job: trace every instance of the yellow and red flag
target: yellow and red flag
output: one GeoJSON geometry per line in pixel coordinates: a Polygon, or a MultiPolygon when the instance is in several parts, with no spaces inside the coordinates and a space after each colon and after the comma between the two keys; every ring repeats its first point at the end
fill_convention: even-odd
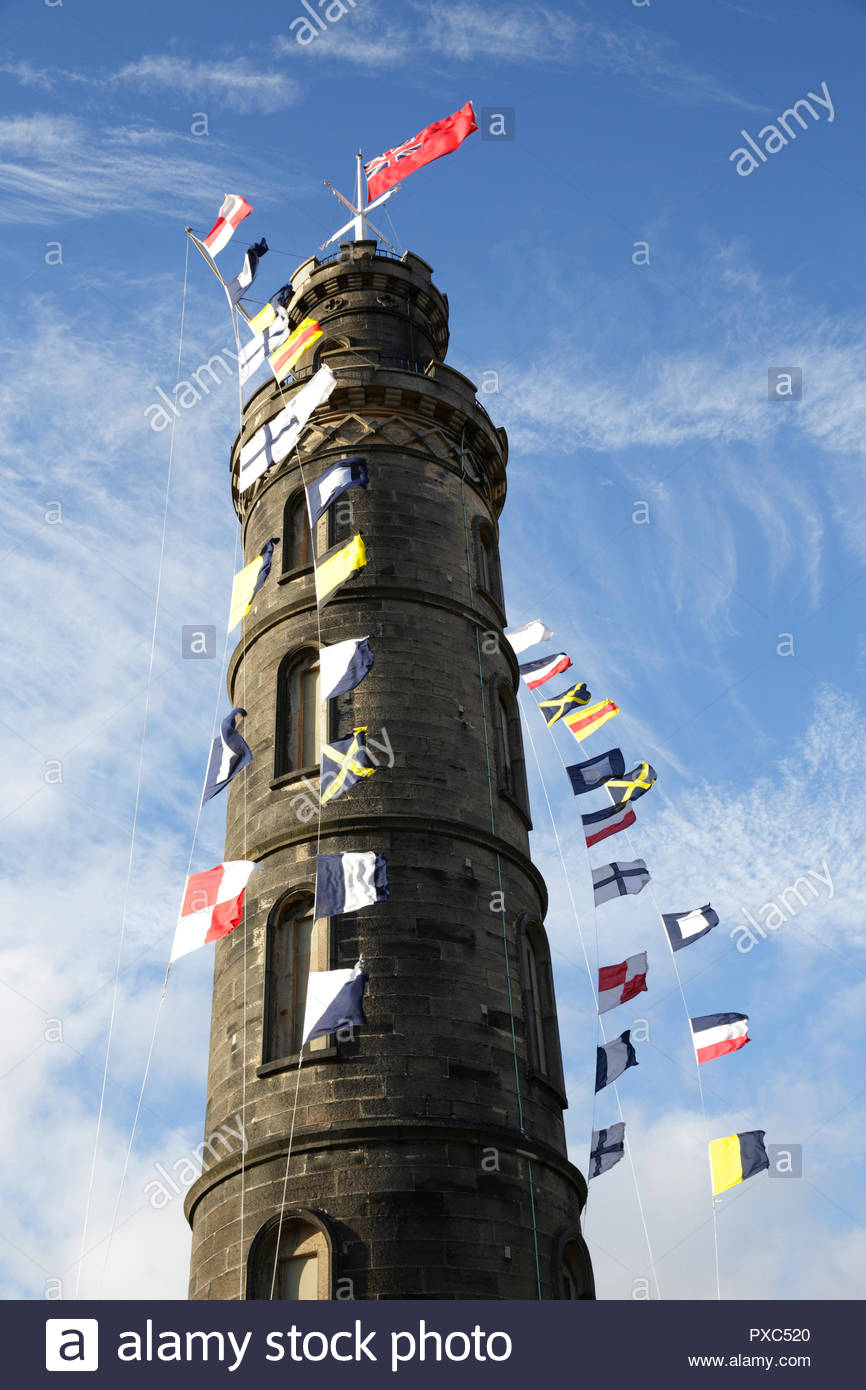
{"type": "Polygon", "coordinates": [[[278,381],[282,380],[287,373],[295,366],[300,359],[324,334],[318,322],[307,316],[294,331],[269,357],[269,362],[278,381]]]}
{"type": "Polygon", "coordinates": [[[586,738],[600,728],[610,719],[619,713],[619,708],[612,700],[605,700],[565,715],[565,723],[578,741],[586,738]]]}

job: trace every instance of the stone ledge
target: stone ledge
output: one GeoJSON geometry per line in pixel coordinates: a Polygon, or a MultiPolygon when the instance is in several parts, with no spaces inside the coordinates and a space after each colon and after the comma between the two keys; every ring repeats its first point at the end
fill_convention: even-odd
{"type": "MultiPolygon", "coordinates": [[[[407,1143],[434,1144],[458,1142],[473,1149],[491,1147],[532,1160],[556,1172],[578,1190],[580,1209],[586,1203],[587,1185],[583,1176],[564,1154],[511,1128],[418,1119],[402,1120],[398,1123],[370,1117],[360,1124],[330,1125],[326,1128],[294,1135],[292,1151],[295,1155],[306,1152],[364,1148],[394,1144],[405,1150],[407,1143]]],[[[192,1227],[195,1209],[209,1191],[238,1174],[241,1168],[238,1154],[232,1154],[211,1167],[188,1189],[183,1211],[192,1227]]],[[[284,1155],[288,1152],[287,1136],[282,1136],[248,1148],[244,1160],[245,1173],[284,1155]]]]}

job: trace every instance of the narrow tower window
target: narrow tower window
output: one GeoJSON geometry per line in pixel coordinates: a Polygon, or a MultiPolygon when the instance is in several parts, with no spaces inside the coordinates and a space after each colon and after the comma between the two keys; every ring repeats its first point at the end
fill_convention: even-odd
{"type": "Polygon", "coordinates": [[[527,1028],[537,1070],[544,1074],[548,1072],[546,1043],[544,1034],[543,1007],[539,983],[539,972],[536,951],[531,934],[526,935],[526,954],[527,974],[526,997],[527,1028]]]}
{"type": "Polygon", "coordinates": [[[283,562],[283,572],[287,573],[304,568],[312,562],[308,516],[305,496],[302,491],[292,494],[287,501],[284,511],[283,544],[282,548],[283,562]]]}
{"type": "Polygon", "coordinates": [[[320,760],[321,709],[318,652],[307,651],[288,655],[279,666],[277,681],[275,748],[275,777],[280,777],[290,772],[317,766],[320,760]]]}
{"type": "Polygon", "coordinates": [[[525,913],[518,922],[523,1010],[529,1067],[532,1075],[553,1088],[565,1104],[559,1037],[553,991],[552,973],[546,935],[540,921],[525,913]]]}
{"type": "Polygon", "coordinates": [[[528,797],[519,708],[509,684],[501,680],[494,680],[491,694],[499,791],[512,799],[528,817],[528,797]]]}
{"type": "Polygon", "coordinates": [[[485,521],[477,521],[475,533],[476,537],[476,552],[478,587],[501,609],[503,605],[502,585],[496,537],[491,525],[485,521]]]}
{"type": "Polygon", "coordinates": [[[496,707],[498,722],[499,747],[501,751],[501,775],[500,784],[502,790],[513,796],[515,791],[514,782],[514,768],[512,760],[510,721],[510,712],[508,707],[507,694],[504,688],[500,687],[497,693],[496,707]]]}
{"type": "Polygon", "coordinates": [[[308,981],[311,970],[327,968],[327,919],[313,919],[314,902],[312,892],[293,895],[284,901],[269,929],[267,978],[265,1060],[272,1061],[295,1056],[300,1052],[308,981]]]}

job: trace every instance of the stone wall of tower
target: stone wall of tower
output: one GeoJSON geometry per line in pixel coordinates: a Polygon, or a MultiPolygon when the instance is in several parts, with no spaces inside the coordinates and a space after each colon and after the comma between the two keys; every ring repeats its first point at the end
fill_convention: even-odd
{"type": "MultiPolygon", "coordinates": [[[[297,1067],[262,1064],[267,936],[275,907],[289,891],[314,885],[318,827],[306,814],[298,777],[274,777],[277,671],[284,656],[320,641],[312,569],[283,577],[278,546],[271,576],[248,616],[228,673],[229,698],[249,711],[242,727],[255,761],[229,788],[226,857],[255,859],[262,867],[249,883],[245,924],[216,946],[206,1135],[244,1112],[248,1150],[213,1162],[187,1197],[193,1236],[191,1298],[248,1297],[245,1272],[252,1242],[280,1210],[295,1089],[298,1093],[286,1209],[316,1213],[333,1249],[330,1288],[348,1279],[355,1298],[536,1298],[539,1270],[543,1297],[562,1297],[562,1245],[575,1238],[586,1185],[565,1155],[561,1074],[551,989],[546,1010],[547,1065],[541,1075],[527,1037],[521,922],[543,921],[547,891],[529,856],[527,810],[500,790],[494,698],[498,682],[517,690],[517,660],[501,636],[506,615],[478,581],[476,529],[481,523],[495,536],[505,492],[506,439],[476,401],[473,384],[445,365],[449,310],[425,263],[408,252],[400,261],[375,254],[375,243],[346,244],[334,262],[307,261],[294,276],[291,320],[313,315],[325,330],[315,365],[326,360],[338,377],[338,388],[313,417],[296,453],[236,499],[247,563],[270,537],[282,537],[284,506],[303,484],[340,457],[360,453],[369,463],[370,486],[352,492],[353,523],[367,546],[367,565],[320,610],[324,643],[370,635],[377,663],[340,715],[393,747],[394,760],[322,810],[320,852],[377,849],[388,857],[391,900],[332,920],[331,967],[352,965],[362,952],[369,972],[366,1030],[297,1067]],[[490,910],[501,879],[506,911],[490,910]]],[[[243,442],[284,406],[281,392],[270,381],[247,402],[243,442]]],[[[236,480],[239,440],[231,457],[236,480]]],[[[587,1260],[584,1293],[592,1294],[587,1260]]]]}

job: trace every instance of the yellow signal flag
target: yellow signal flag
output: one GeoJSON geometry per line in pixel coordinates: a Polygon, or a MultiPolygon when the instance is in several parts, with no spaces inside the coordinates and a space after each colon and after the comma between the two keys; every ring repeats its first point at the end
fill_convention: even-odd
{"type": "Polygon", "coordinates": [[[740,1133],[710,1141],[709,1146],[713,1188],[713,1195],[717,1195],[761,1171],[769,1168],[769,1160],[764,1143],[765,1130],[740,1133]]]}
{"type": "Polygon", "coordinates": [[[246,614],[249,609],[256,585],[257,580],[263,564],[262,556],[258,555],[254,560],[235,575],[233,581],[230,607],[229,626],[229,631],[233,630],[246,614]]]}
{"type": "Polygon", "coordinates": [[[262,587],[269,576],[275,546],[278,542],[278,538],[271,538],[263,547],[259,555],[234,576],[232,588],[229,623],[229,633],[240,622],[249,610],[253,599],[262,587]]]}
{"type": "Polygon", "coordinates": [[[321,604],[344,583],[353,573],[366,565],[366,552],[362,536],[357,532],[348,543],[341,543],[333,547],[315,561],[315,578],[317,603],[321,604]]]}
{"type": "Polygon", "coordinates": [[[282,380],[287,373],[295,366],[300,359],[324,334],[318,322],[308,316],[277,349],[271,353],[268,360],[278,381],[282,380]]]}
{"type": "Polygon", "coordinates": [[[276,317],[276,310],[272,304],[268,302],[263,307],[254,317],[249,320],[249,326],[256,334],[260,334],[273,323],[276,317]]]}

